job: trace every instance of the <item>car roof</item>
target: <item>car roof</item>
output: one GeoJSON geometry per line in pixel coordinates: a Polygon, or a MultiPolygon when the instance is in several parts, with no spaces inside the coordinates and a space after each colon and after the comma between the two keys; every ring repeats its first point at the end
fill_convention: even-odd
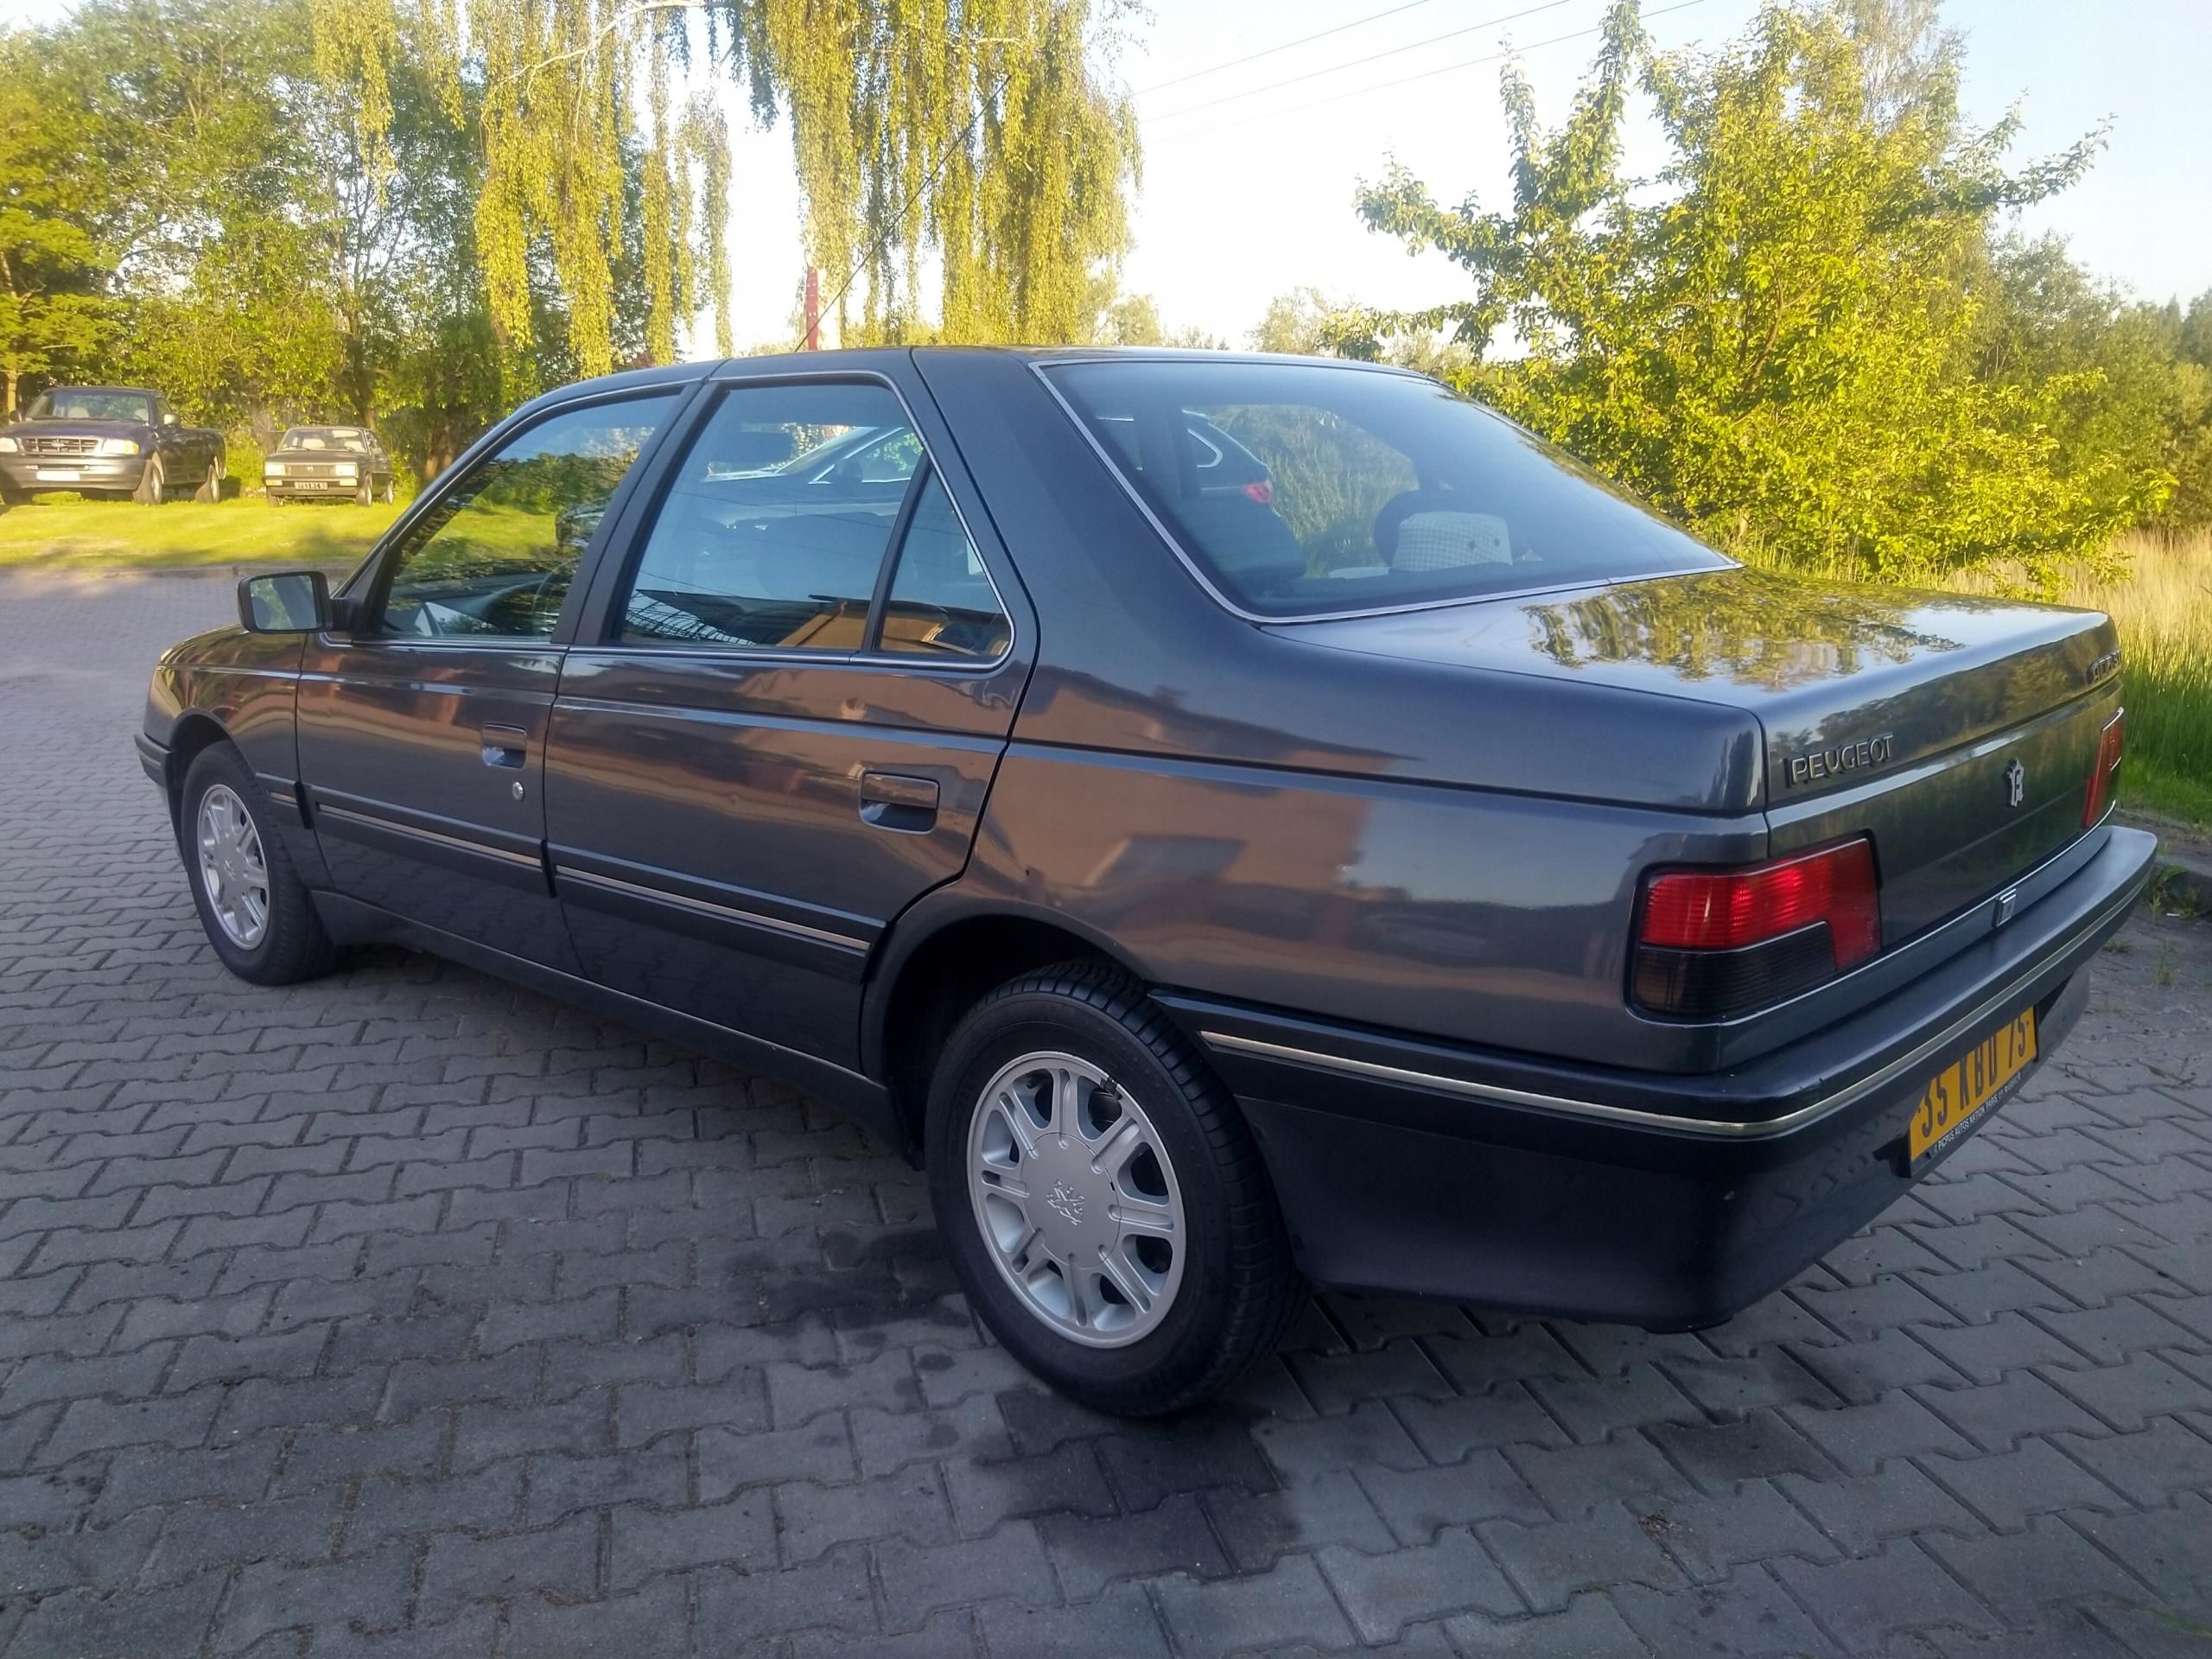
{"type": "Polygon", "coordinates": [[[46,388],[42,394],[49,397],[81,393],[130,395],[158,399],[163,395],[149,388],[100,385],[57,385],[46,388]]]}
{"type": "Polygon", "coordinates": [[[1319,365],[1423,379],[1419,372],[1391,365],[1313,355],[1151,346],[994,346],[870,347],[772,353],[716,360],[708,359],[617,372],[554,388],[522,405],[516,414],[576,399],[633,389],[677,388],[711,376],[803,370],[824,374],[847,370],[880,370],[887,359],[903,354],[918,360],[978,354],[1002,357],[1038,365],[1070,362],[1154,360],[1247,365],[1275,364],[1319,365]]]}

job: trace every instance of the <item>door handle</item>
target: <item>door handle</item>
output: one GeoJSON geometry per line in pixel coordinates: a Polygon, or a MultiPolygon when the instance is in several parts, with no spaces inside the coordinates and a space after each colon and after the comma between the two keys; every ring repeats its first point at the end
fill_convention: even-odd
{"type": "Polygon", "coordinates": [[[925,832],[934,827],[939,802],[939,785],[934,779],[865,770],[860,779],[860,816],[873,826],[912,833],[925,832]]]}
{"type": "Polygon", "coordinates": [[[529,734],[524,728],[497,724],[486,724],[480,728],[481,756],[484,764],[489,766],[509,769],[521,769],[525,764],[529,734]]]}

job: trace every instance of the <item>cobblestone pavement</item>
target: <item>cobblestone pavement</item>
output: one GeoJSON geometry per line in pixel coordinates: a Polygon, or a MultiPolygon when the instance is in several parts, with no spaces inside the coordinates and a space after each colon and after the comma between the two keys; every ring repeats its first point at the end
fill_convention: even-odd
{"type": "Polygon", "coordinates": [[[1128,1427],[1058,1402],[980,1338],[954,1292],[912,1173],[806,1099],[462,970],[384,950],[327,982],[276,994],[232,982],[203,944],[161,812],[129,747],[145,670],[158,645],[226,613],[227,583],[0,582],[0,1651],[26,1656],[440,1656],[1222,1653],[1981,1655],[2212,1655],[2212,927],[2145,918],[2097,963],[2094,1010],[2056,1065],[1923,1189],[1794,1285],[1719,1330],[1675,1338],[1390,1301],[1332,1300],[1230,1402],[1166,1426],[1128,1427]]]}

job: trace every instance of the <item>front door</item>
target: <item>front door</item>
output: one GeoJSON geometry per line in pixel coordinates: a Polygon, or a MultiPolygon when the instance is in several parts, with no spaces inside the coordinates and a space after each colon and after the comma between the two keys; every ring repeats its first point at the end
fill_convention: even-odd
{"type": "Polygon", "coordinates": [[[886,379],[741,382],[720,391],[669,476],[664,500],[580,625],[553,713],[548,775],[548,836],[556,884],[587,971],[613,988],[840,1065],[856,1064],[860,984],[872,946],[901,908],[963,868],[1027,669],[1017,590],[995,544],[988,557],[967,528],[983,523],[943,442],[934,461],[912,416],[886,379]]]}
{"type": "Polygon", "coordinates": [[[453,481],[349,595],[359,607],[351,635],[316,638],[303,660],[297,719],[300,760],[318,840],[337,890],[475,944],[574,971],[575,962],[543,860],[545,730],[561,669],[560,626],[579,562],[643,448],[681,396],[666,392],[559,409],[510,436],[453,481]]]}

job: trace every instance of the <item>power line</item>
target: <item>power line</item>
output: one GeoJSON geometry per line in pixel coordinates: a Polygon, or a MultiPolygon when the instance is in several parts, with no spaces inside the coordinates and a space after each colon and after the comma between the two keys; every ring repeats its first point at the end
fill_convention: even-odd
{"type": "Polygon", "coordinates": [[[1136,90],[1133,96],[1144,96],[1340,34],[1432,3],[1432,0],[1406,0],[1403,3],[1278,45],[1273,46],[1136,90]]]}
{"type": "Polygon", "coordinates": [[[1570,0],[1541,0],[1541,3],[1355,60],[1330,66],[1163,113],[1150,119],[1156,120],[1173,119],[1365,65],[1559,8],[1570,0]]]}
{"type": "MultiPolygon", "coordinates": [[[[1517,48],[1510,48],[1459,61],[1283,108],[1257,111],[1202,130],[1207,132],[1223,131],[1263,120],[1300,112],[1459,70],[1498,61],[1515,54],[1602,34],[1603,23],[1517,48]]],[[[1645,21],[1704,3],[1704,0],[1677,0],[1675,3],[1642,13],[1645,21]]]]}

